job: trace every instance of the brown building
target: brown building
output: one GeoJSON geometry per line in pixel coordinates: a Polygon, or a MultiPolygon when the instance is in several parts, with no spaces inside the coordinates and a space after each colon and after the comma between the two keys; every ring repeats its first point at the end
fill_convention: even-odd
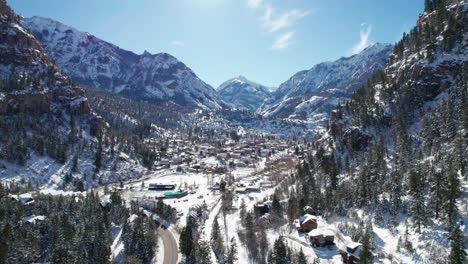
{"type": "Polygon", "coordinates": [[[346,250],[340,250],[340,254],[342,259],[342,262],[348,264],[355,264],[358,262],[362,244],[361,243],[353,242],[351,243],[350,243],[346,246],[346,250]]]}
{"type": "Polygon", "coordinates": [[[317,228],[318,226],[318,224],[317,217],[313,215],[307,214],[304,215],[297,220],[296,221],[296,228],[298,231],[305,232],[309,232],[312,230],[317,228]]]}

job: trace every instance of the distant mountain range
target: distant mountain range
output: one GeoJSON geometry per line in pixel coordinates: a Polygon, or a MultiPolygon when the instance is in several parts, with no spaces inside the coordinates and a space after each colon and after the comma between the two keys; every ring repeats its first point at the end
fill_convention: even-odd
{"type": "Polygon", "coordinates": [[[82,32],[54,20],[40,17],[23,18],[21,23],[34,34],[48,54],[64,72],[76,82],[82,85],[94,87],[138,101],[149,103],[161,103],[171,102],[183,107],[217,110],[225,108],[234,108],[256,112],[268,118],[302,120],[317,123],[327,119],[329,113],[339,102],[349,98],[354,90],[364,85],[373,74],[384,67],[392,50],[392,44],[374,44],[358,54],[332,62],[320,63],[308,70],[299,72],[285,82],[275,91],[263,85],[250,81],[242,76],[230,79],[215,89],[203,81],[189,68],[172,55],[166,53],[152,54],[145,52],[140,55],[127,51],[87,33],[82,32]]]}
{"type": "Polygon", "coordinates": [[[250,81],[243,76],[238,76],[227,81],[220,85],[217,89],[218,93],[222,99],[226,102],[230,103],[237,108],[249,110],[255,113],[259,107],[263,104],[263,102],[271,96],[270,88],[260,84],[250,81]]]}
{"type": "Polygon", "coordinates": [[[331,62],[326,62],[315,65],[310,70],[306,70],[299,72],[283,83],[261,107],[258,112],[266,117],[279,118],[284,118],[319,122],[327,119],[329,113],[339,102],[350,98],[353,91],[367,83],[368,79],[374,75],[377,70],[383,69],[392,51],[393,46],[389,44],[381,44],[377,43],[370,46],[358,54],[331,62]]]}
{"type": "Polygon", "coordinates": [[[40,42],[49,55],[65,73],[78,83],[99,88],[106,91],[122,95],[134,100],[152,103],[165,102],[171,101],[181,106],[205,108],[214,110],[226,107],[225,103],[219,98],[214,88],[201,80],[191,69],[171,55],[166,53],[152,54],[145,52],[140,55],[127,51],[87,33],[82,32],[56,21],[46,18],[36,17],[22,19],[22,24],[30,30],[40,42]]]}

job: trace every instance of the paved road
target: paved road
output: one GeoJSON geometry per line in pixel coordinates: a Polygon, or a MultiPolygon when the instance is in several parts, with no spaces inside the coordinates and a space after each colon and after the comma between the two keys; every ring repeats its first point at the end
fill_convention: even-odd
{"type": "Polygon", "coordinates": [[[158,228],[158,233],[161,238],[163,242],[164,250],[164,259],[163,264],[177,264],[178,258],[178,247],[175,239],[173,234],[168,230],[163,228],[158,228]]]}

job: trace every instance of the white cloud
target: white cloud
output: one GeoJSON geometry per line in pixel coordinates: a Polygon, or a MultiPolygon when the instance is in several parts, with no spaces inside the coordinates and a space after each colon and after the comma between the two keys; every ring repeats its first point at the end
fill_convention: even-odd
{"type": "Polygon", "coordinates": [[[272,49],[277,49],[275,50],[282,49],[283,49],[289,46],[292,42],[293,36],[294,38],[295,32],[293,31],[288,31],[278,36],[275,41],[272,47],[272,49]]]}
{"type": "Polygon", "coordinates": [[[249,8],[254,9],[255,9],[261,6],[261,5],[263,1],[264,0],[247,0],[247,4],[249,8]]]}
{"type": "Polygon", "coordinates": [[[290,9],[291,10],[276,11],[274,7],[270,4],[268,0],[247,0],[247,4],[249,8],[257,10],[263,14],[259,19],[262,25],[266,32],[270,34],[274,34],[275,40],[271,48],[274,49],[283,49],[287,47],[291,44],[295,34],[294,26],[303,18],[309,15],[311,11],[304,9],[300,8],[290,9]]]}
{"type": "Polygon", "coordinates": [[[356,43],[350,51],[350,55],[356,54],[359,53],[372,44],[371,40],[370,39],[370,35],[372,31],[372,26],[364,23],[360,25],[364,28],[361,28],[360,33],[360,39],[358,43],[356,43]]]}
{"type": "Polygon", "coordinates": [[[301,19],[305,17],[310,14],[310,11],[301,9],[296,9],[290,10],[280,15],[275,17],[273,8],[269,5],[266,5],[264,15],[262,19],[264,25],[268,32],[272,33],[292,26],[298,22],[301,19]]]}
{"type": "Polygon", "coordinates": [[[177,40],[175,40],[171,42],[172,45],[181,47],[185,46],[185,43],[181,41],[177,40]]]}

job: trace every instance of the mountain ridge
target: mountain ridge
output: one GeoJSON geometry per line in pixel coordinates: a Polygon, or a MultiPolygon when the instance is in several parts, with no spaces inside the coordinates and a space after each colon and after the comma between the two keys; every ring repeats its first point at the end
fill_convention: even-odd
{"type": "Polygon", "coordinates": [[[297,73],[280,85],[278,89],[273,92],[271,99],[266,101],[261,107],[259,112],[267,117],[280,118],[287,118],[301,120],[312,120],[316,125],[318,121],[324,121],[336,104],[350,98],[352,92],[359,87],[365,85],[368,79],[378,70],[382,69],[386,64],[393,45],[377,43],[368,47],[358,54],[353,55],[349,57],[343,57],[335,61],[330,61],[317,64],[308,70],[304,70],[297,73]]]}
{"type": "Polygon", "coordinates": [[[22,18],[22,24],[32,32],[33,32],[49,54],[62,69],[66,73],[75,81],[81,84],[91,86],[115,93],[120,94],[135,100],[152,103],[158,103],[166,101],[172,101],[182,106],[197,108],[220,109],[227,106],[217,95],[215,90],[209,85],[202,81],[190,68],[170,54],[166,53],[151,54],[147,51],[139,55],[116,46],[89,33],[82,32],[74,28],[52,19],[35,16],[31,18],[22,18]]]}

